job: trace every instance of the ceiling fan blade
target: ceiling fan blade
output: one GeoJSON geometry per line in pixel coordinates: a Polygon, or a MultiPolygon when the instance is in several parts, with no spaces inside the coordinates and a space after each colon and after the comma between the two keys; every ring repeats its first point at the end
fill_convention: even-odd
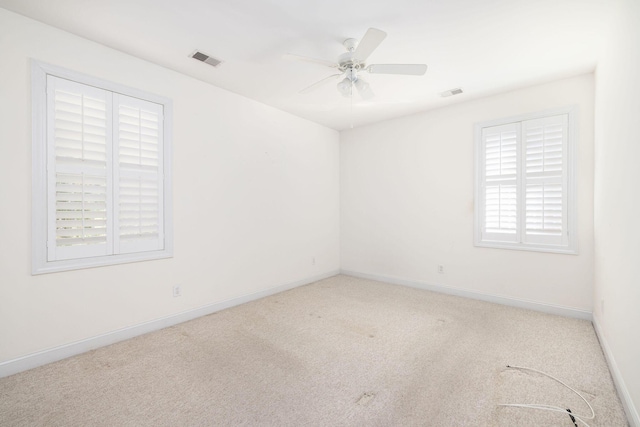
{"type": "Polygon", "coordinates": [[[329,67],[333,68],[337,68],[338,64],[330,61],[319,59],[304,56],[293,54],[288,53],[282,56],[286,59],[299,61],[312,63],[329,67]]]}
{"type": "Polygon", "coordinates": [[[376,74],[389,74],[412,75],[424,75],[427,69],[427,65],[423,64],[372,64],[367,67],[366,70],[371,73],[376,74]]]}
{"type": "Polygon", "coordinates": [[[358,62],[365,62],[371,53],[377,48],[387,35],[385,32],[378,29],[373,28],[369,28],[360,42],[354,52],[353,59],[358,62]]]}
{"type": "Polygon", "coordinates": [[[358,78],[354,84],[358,93],[362,99],[366,101],[370,100],[375,97],[375,96],[368,83],[361,78],[358,78]]]}
{"type": "Polygon", "coordinates": [[[331,80],[336,78],[342,75],[344,73],[337,73],[324,78],[317,82],[299,91],[299,93],[304,94],[308,93],[327,83],[329,83],[331,80]]]}

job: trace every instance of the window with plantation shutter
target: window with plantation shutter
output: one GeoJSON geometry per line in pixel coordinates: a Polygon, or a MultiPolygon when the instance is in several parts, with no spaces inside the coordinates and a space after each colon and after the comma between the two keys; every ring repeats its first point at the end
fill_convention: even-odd
{"type": "Polygon", "coordinates": [[[157,249],[162,245],[162,207],[163,203],[161,174],[162,156],[161,142],[162,138],[162,110],[160,105],[123,95],[115,95],[115,103],[118,115],[115,150],[115,158],[118,164],[115,180],[117,206],[115,218],[117,231],[116,244],[119,251],[125,253],[157,249]]]}
{"type": "Polygon", "coordinates": [[[516,241],[517,221],[517,166],[518,144],[518,128],[514,123],[483,130],[483,138],[485,174],[483,193],[485,202],[484,206],[485,228],[484,232],[486,238],[508,241],[516,241]]]}
{"type": "Polygon", "coordinates": [[[48,171],[50,215],[48,254],[47,260],[59,260],[90,256],[107,255],[109,243],[108,228],[109,183],[108,172],[110,168],[108,140],[110,136],[110,99],[106,91],[47,75],[47,109],[50,113],[48,117],[47,132],[50,148],[48,171]]]}
{"type": "Polygon", "coordinates": [[[170,191],[170,149],[169,136],[171,103],[167,99],[85,76],[34,61],[32,68],[33,90],[33,274],[169,257],[172,251],[170,191]]]}
{"type": "Polygon", "coordinates": [[[567,197],[566,193],[567,183],[566,164],[568,115],[564,114],[540,119],[530,120],[523,122],[522,127],[524,150],[524,175],[523,179],[526,217],[525,216],[524,241],[530,243],[536,243],[563,246],[567,244],[567,197]]]}
{"type": "Polygon", "coordinates": [[[573,124],[576,112],[573,108],[558,110],[485,123],[476,125],[476,182],[475,245],[481,246],[567,253],[576,253],[575,242],[575,206],[573,185],[573,124]]]}

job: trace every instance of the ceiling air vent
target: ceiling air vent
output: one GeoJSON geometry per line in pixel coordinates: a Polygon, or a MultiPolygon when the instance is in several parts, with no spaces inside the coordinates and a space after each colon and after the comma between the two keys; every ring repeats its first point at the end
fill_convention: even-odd
{"type": "Polygon", "coordinates": [[[193,58],[200,61],[208,64],[214,67],[218,67],[223,61],[208,55],[199,51],[195,51],[191,56],[193,58]]]}
{"type": "Polygon", "coordinates": [[[456,88],[440,93],[441,98],[442,97],[447,97],[463,93],[462,89],[458,88],[456,88]]]}

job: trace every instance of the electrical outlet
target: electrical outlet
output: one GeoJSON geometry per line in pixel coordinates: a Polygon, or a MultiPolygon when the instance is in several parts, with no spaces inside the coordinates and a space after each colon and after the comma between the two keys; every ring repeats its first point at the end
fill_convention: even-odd
{"type": "Polygon", "coordinates": [[[173,288],[173,297],[180,297],[182,293],[181,290],[181,285],[174,285],[173,288]]]}
{"type": "Polygon", "coordinates": [[[439,274],[444,274],[445,270],[444,272],[444,266],[440,264],[437,265],[437,270],[439,274]]]}

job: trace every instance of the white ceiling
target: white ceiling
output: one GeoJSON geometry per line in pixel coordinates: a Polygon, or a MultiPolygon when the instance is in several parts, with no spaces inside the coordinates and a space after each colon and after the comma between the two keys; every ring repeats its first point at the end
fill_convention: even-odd
{"type": "Polygon", "coordinates": [[[600,46],[601,23],[606,13],[606,0],[209,0],[0,0],[0,6],[51,25],[338,130],[420,111],[495,93],[594,70],[600,46]],[[328,84],[309,94],[298,94],[299,90],[335,72],[331,68],[283,59],[283,53],[294,53],[333,61],[344,51],[342,41],[349,37],[360,38],[370,26],[381,29],[389,34],[367,63],[426,63],[429,67],[425,76],[365,75],[377,97],[367,103],[355,97],[351,111],[350,100],[339,95],[334,84],[328,84]],[[223,60],[220,68],[214,68],[188,57],[197,49],[223,60]],[[466,93],[448,98],[439,97],[440,92],[460,86],[466,93]]]}

